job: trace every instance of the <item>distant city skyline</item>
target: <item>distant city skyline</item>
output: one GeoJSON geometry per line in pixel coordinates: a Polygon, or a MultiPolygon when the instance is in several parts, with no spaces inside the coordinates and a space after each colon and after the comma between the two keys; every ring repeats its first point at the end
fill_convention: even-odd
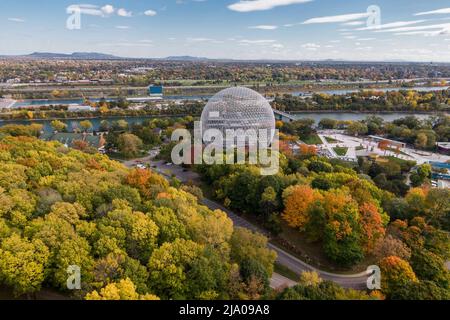
{"type": "Polygon", "coordinates": [[[155,0],[149,1],[99,0],[88,0],[84,3],[64,0],[45,0],[41,1],[21,0],[3,0],[0,4],[0,55],[18,55],[39,52],[69,53],[76,52],[97,52],[132,58],[160,58],[170,56],[195,56],[216,59],[257,60],[322,60],[387,61],[450,62],[450,1],[370,0],[247,0],[155,0]],[[67,22],[77,22],[75,18],[70,21],[79,11],[81,15],[79,28],[67,29],[67,22]]]}

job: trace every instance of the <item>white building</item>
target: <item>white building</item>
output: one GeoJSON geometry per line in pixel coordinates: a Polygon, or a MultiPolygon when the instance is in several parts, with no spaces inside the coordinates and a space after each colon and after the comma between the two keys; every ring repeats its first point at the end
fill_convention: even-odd
{"type": "Polygon", "coordinates": [[[68,106],[68,111],[71,112],[89,112],[96,111],[97,109],[97,108],[89,106],[90,105],[82,105],[72,104],[68,106]]]}

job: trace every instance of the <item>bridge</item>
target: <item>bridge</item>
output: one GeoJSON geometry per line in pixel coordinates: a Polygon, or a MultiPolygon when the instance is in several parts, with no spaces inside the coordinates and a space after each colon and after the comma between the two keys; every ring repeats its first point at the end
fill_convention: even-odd
{"type": "Polygon", "coordinates": [[[280,120],[284,122],[291,122],[296,120],[295,116],[294,116],[290,114],[279,110],[273,109],[273,110],[275,117],[276,120],[280,120]]]}

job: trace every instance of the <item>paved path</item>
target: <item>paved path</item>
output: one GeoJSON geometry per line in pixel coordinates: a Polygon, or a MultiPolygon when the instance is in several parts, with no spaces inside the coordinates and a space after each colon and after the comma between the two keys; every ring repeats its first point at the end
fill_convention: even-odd
{"type": "MultiPolygon", "coordinates": [[[[268,243],[268,247],[277,253],[277,262],[300,275],[303,271],[314,271],[318,273],[322,279],[335,282],[346,288],[367,289],[366,283],[368,275],[364,272],[357,274],[347,275],[330,273],[318,269],[310,265],[285,251],[272,243],[268,243]]],[[[220,210],[224,211],[237,227],[243,227],[270,237],[268,232],[251,223],[220,204],[209,199],[204,198],[200,202],[212,210],[220,210]]],[[[161,161],[152,162],[152,166],[156,166],[154,170],[167,177],[174,175],[182,182],[186,182],[192,180],[199,179],[198,173],[184,170],[181,167],[173,165],[168,165],[161,161]]],[[[271,283],[275,285],[279,283],[283,276],[274,273],[271,283]]],[[[134,160],[125,162],[125,164],[130,167],[133,166],[136,162],[134,160]]],[[[139,159],[145,163],[149,161],[149,157],[139,159]]],[[[291,280],[286,283],[291,286],[296,284],[291,280]]]]}

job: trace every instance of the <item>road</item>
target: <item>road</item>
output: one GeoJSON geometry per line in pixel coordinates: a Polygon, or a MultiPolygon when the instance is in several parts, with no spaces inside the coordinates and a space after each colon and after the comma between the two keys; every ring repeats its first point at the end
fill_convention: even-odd
{"type": "MultiPolygon", "coordinates": [[[[368,276],[366,272],[348,275],[325,272],[312,266],[292,255],[274,244],[269,242],[268,247],[277,253],[277,263],[286,267],[298,274],[300,274],[305,271],[314,271],[318,273],[322,279],[332,281],[346,288],[363,289],[367,289],[367,278],[368,276]]],[[[194,181],[199,179],[198,173],[184,170],[180,167],[175,165],[168,165],[161,161],[152,162],[152,169],[165,176],[169,177],[173,175],[182,182],[194,181]]],[[[265,235],[270,239],[268,232],[251,223],[220,204],[207,198],[205,198],[200,202],[212,210],[220,210],[224,211],[237,227],[243,227],[265,235]]],[[[277,274],[275,272],[271,280],[271,285],[277,285],[281,283],[282,286],[290,286],[295,285],[295,282],[277,274]]],[[[123,162],[126,166],[131,167],[136,163],[136,160],[123,162]]],[[[147,163],[152,159],[149,157],[145,157],[137,160],[147,163]]]]}

